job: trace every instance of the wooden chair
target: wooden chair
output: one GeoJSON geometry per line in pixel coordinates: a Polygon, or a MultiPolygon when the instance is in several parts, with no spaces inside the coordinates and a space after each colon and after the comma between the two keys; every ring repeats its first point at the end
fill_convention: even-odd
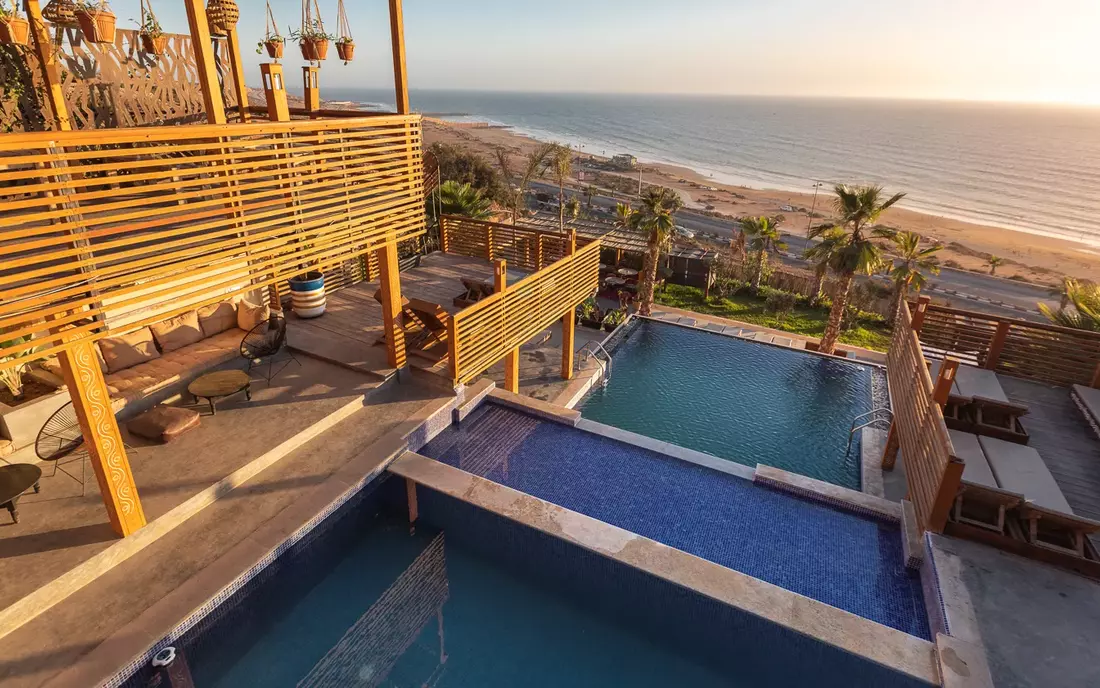
{"type": "Polygon", "coordinates": [[[465,278],[461,278],[461,282],[465,291],[453,299],[453,305],[457,308],[461,309],[466,308],[491,295],[495,292],[494,286],[490,284],[476,281],[465,278]]]}

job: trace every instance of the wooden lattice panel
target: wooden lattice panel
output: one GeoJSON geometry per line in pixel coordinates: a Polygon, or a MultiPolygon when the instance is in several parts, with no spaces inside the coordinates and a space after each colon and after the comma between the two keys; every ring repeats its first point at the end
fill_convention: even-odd
{"type": "Polygon", "coordinates": [[[129,330],[235,295],[282,282],[304,270],[347,263],[380,247],[418,237],[425,229],[420,119],[416,115],[358,119],[18,134],[0,136],[0,335],[0,342],[29,334],[36,339],[0,348],[1,368],[66,348],[81,336],[96,338],[129,330]]]}

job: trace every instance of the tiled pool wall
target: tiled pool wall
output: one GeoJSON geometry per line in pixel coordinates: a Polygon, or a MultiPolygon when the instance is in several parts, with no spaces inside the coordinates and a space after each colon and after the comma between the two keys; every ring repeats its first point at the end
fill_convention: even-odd
{"type": "MultiPolygon", "coordinates": [[[[669,582],[436,491],[420,486],[417,490],[419,518],[445,532],[448,540],[493,560],[514,574],[578,601],[600,613],[620,619],[647,636],[675,645],[674,649],[731,677],[732,684],[741,676],[751,685],[846,687],[876,686],[926,686],[930,685],[709,598],[690,589],[669,582]]],[[[404,489],[386,491],[395,508],[407,507],[404,489]]]]}

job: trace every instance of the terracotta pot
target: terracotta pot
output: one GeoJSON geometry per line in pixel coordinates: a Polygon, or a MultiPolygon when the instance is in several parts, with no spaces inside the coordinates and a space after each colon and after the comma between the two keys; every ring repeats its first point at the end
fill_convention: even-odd
{"type": "Polygon", "coordinates": [[[72,27],[77,25],[76,13],[77,7],[74,0],[51,0],[42,11],[42,15],[46,20],[55,25],[61,27],[72,27]]]}
{"type": "Polygon", "coordinates": [[[344,43],[337,43],[336,46],[339,57],[342,60],[346,63],[352,61],[354,56],[355,44],[352,42],[348,42],[344,43]]]}
{"type": "Polygon", "coordinates": [[[299,43],[304,61],[322,61],[326,59],[329,47],[329,39],[304,39],[299,43]]]}
{"type": "Polygon", "coordinates": [[[78,10],[75,15],[86,41],[93,43],[114,43],[117,19],[113,13],[107,10],[90,11],[86,10],[78,10]]]}
{"type": "Polygon", "coordinates": [[[266,41],[264,45],[269,56],[273,59],[283,58],[285,46],[285,41],[266,41]]]}
{"type": "Polygon", "coordinates": [[[29,40],[29,23],[27,19],[20,17],[15,17],[0,21],[0,44],[27,45],[29,40]]]}
{"type": "Polygon", "coordinates": [[[143,52],[156,56],[160,56],[164,54],[166,50],[168,41],[168,36],[163,34],[155,37],[148,34],[140,34],[143,52]]]}

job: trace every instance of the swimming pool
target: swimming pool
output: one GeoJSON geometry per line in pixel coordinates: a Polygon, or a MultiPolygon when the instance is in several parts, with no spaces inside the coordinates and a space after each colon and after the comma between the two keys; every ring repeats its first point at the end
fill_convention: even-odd
{"type": "Polygon", "coordinates": [[[751,481],[487,402],[456,426],[451,426],[420,450],[421,454],[474,474],[888,626],[927,640],[930,635],[919,576],[904,567],[899,524],[853,514],[757,485],[751,481]]]}
{"type": "MultiPolygon", "coordinates": [[[[447,688],[522,686],[728,686],[750,688],[779,685],[862,686],[922,686],[926,684],[762,620],[431,490],[420,489],[421,515],[413,528],[407,523],[404,481],[382,478],[370,493],[354,499],[326,520],[314,534],[286,552],[170,644],[175,652],[174,670],[187,674],[196,688],[260,685],[269,687],[428,686],[447,688]]],[[[149,686],[153,671],[148,665],[127,680],[126,687],[149,686]]]]}
{"type": "Polygon", "coordinates": [[[614,363],[608,386],[594,389],[576,408],[588,419],[750,466],[764,464],[857,490],[861,487],[858,436],[850,452],[846,452],[851,421],[872,409],[872,367],[666,323],[642,319],[612,351],[614,363]]]}

